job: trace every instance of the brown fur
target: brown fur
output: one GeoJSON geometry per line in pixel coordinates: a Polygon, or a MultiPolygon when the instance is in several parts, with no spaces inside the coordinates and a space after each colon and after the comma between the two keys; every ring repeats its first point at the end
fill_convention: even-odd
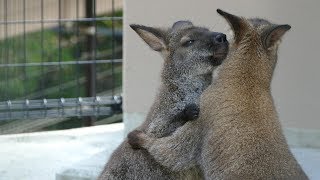
{"type": "MultiPolygon", "coordinates": [[[[149,112],[145,122],[137,129],[155,137],[161,137],[166,136],[175,131],[177,127],[182,126],[185,122],[184,116],[191,116],[192,119],[198,113],[193,111],[198,109],[201,94],[204,90],[211,83],[212,73],[216,65],[220,65],[223,59],[225,58],[228,51],[228,43],[224,42],[220,43],[214,42],[214,38],[223,34],[210,31],[205,28],[194,26],[190,21],[179,21],[174,24],[172,28],[164,29],[135,25],[131,26],[137,33],[152,49],[161,53],[165,60],[162,75],[162,80],[158,95],[154,103],[149,112]],[[189,44],[185,44],[190,40],[195,40],[189,44]]],[[[146,150],[133,150],[126,139],[114,152],[104,169],[99,179],[118,180],[134,179],[137,180],[159,180],[163,179],[170,180],[180,179],[185,180],[189,179],[192,180],[201,179],[202,175],[197,167],[193,167],[179,172],[173,172],[169,169],[162,166],[153,159],[146,150]]]]}
{"type": "Polygon", "coordinates": [[[251,180],[263,179],[300,180],[308,178],[290,151],[283,134],[271,94],[270,86],[277,59],[278,42],[284,33],[290,29],[290,25],[276,25],[262,19],[244,19],[219,10],[219,14],[226,18],[235,33],[234,41],[231,45],[228,57],[219,68],[218,76],[202,95],[200,103],[200,115],[198,120],[190,122],[179,128],[170,136],[157,139],[138,131],[133,132],[132,136],[137,139],[136,144],[148,150],[155,159],[165,166],[178,171],[200,165],[206,179],[242,179],[251,180]]]}

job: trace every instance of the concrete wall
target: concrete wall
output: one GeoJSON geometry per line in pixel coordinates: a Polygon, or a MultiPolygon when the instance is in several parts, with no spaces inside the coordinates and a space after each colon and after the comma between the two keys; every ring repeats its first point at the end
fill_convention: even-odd
{"type": "Polygon", "coordinates": [[[197,25],[204,25],[216,31],[226,32],[227,26],[224,20],[216,14],[216,9],[220,8],[235,14],[247,17],[263,17],[277,23],[287,23],[293,26],[291,31],[286,34],[280,48],[279,57],[279,62],[276,71],[273,83],[273,93],[280,116],[282,122],[284,127],[291,128],[320,130],[320,121],[319,117],[320,103],[320,71],[318,70],[320,66],[319,49],[320,36],[318,35],[320,31],[320,25],[318,22],[320,1],[314,0],[303,1],[297,0],[286,0],[282,1],[272,0],[266,1],[244,0],[240,1],[226,0],[222,1],[214,0],[204,0],[200,1],[188,0],[164,0],[158,1],[152,0],[140,0],[138,1],[126,0],[125,3],[124,43],[125,41],[124,66],[124,115],[127,126],[130,130],[143,120],[150,106],[154,99],[159,82],[159,74],[162,64],[162,60],[159,54],[151,51],[149,47],[141,40],[129,26],[130,23],[136,23],[153,26],[171,26],[173,22],[184,19],[188,19],[192,21],[197,25]]]}

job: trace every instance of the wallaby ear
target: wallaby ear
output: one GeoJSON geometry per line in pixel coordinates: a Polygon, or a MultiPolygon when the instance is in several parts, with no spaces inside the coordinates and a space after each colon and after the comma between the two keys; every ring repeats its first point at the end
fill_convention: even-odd
{"type": "Polygon", "coordinates": [[[130,27],[146,42],[153,50],[157,51],[161,51],[165,49],[166,47],[164,32],[161,30],[156,28],[144,26],[142,25],[131,24],[130,27]]]}
{"type": "Polygon", "coordinates": [[[179,29],[183,28],[192,27],[193,25],[193,23],[189,21],[178,21],[174,23],[172,27],[172,29],[179,29]]]}
{"type": "Polygon", "coordinates": [[[266,30],[262,37],[263,43],[265,47],[267,49],[275,45],[290,28],[291,30],[291,26],[286,24],[284,25],[275,25],[270,28],[266,30]]]}
{"type": "Polygon", "coordinates": [[[217,12],[226,19],[229,24],[231,27],[233,31],[235,36],[234,35],[235,42],[239,42],[243,37],[243,36],[249,25],[246,21],[246,20],[240,17],[233,15],[221,10],[222,9],[217,9],[217,12]]]}

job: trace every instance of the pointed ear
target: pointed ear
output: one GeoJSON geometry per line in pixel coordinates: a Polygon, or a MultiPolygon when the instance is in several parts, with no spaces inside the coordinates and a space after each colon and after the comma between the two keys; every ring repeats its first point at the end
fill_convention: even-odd
{"type": "Polygon", "coordinates": [[[130,27],[146,42],[153,50],[157,51],[161,51],[165,49],[166,49],[166,45],[164,32],[161,30],[156,28],[144,26],[142,25],[131,24],[130,27]]]}
{"type": "Polygon", "coordinates": [[[172,27],[172,29],[180,29],[190,27],[194,26],[193,25],[193,23],[189,21],[178,21],[174,23],[172,27]]]}
{"type": "Polygon", "coordinates": [[[284,25],[275,25],[270,28],[266,30],[262,37],[263,43],[263,44],[267,49],[275,45],[282,37],[291,27],[291,26],[286,24],[284,25]]]}
{"type": "Polygon", "coordinates": [[[243,18],[233,15],[221,10],[222,9],[217,9],[217,12],[226,19],[229,24],[231,27],[233,31],[235,36],[234,35],[235,42],[239,42],[243,37],[249,25],[243,18]]]}

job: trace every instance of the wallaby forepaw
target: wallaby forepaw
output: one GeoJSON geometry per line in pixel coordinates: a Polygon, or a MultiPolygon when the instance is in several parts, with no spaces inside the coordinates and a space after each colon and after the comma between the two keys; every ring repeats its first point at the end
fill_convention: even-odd
{"type": "Polygon", "coordinates": [[[140,149],[142,148],[141,144],[142,146],[143,140],[138,136],[141,134],[143,134],[143,132],[138,130],[133,130],[135,131],[130,132],[127,137],[128,138],[128,142],[134,150],[135,149],[140,149]]]}
{"type": "Polygon", "coordinates": [[[194,120],[198,118],[199,116],[200,109],[199,108],[196,104],[191,104],[187,106],[186,107],[184,111],[185,115],[185,116],[187,119],[188,120],[194,120]]]}

